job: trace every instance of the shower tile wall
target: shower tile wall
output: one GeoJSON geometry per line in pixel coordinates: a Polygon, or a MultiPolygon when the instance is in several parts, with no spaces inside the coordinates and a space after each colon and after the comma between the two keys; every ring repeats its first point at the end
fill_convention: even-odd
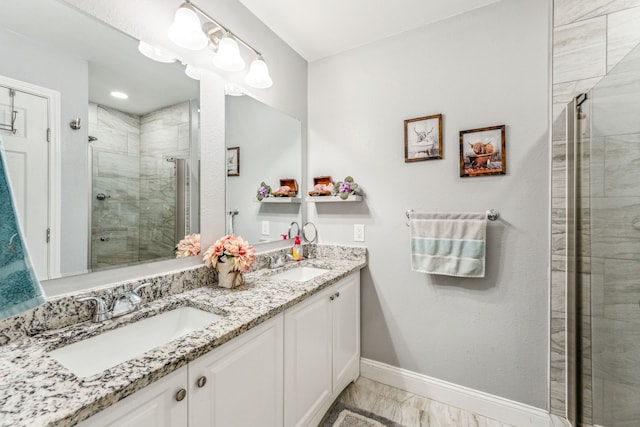
{"type": "MultiPolygon", "coordinates": [[[[551,320],[550,408],[552,413],[564,416],[566,411],[567,388],[566,379],[566,272],[567,268],[566,237],[566,141],[566,114],[565,105],[575,96],[589,90],[597,84],[607,71],[611,70],[640,40],[640,26],[636,24],[640,18],[640,0],[554,0],[553,85],[552,229],[551,320]]],[[[589,278],[588,273],[601,268],[603,272],[607,268],[599,261],[585,257],[581,267],[584,277],[589,278]]],[[[607,396],[624,396],[623,388],[615,389],[614,385],[607,386],[607,396]]],[[[592,184],[606,182],[603,177],[595,175],[595,169],[591,177],[592,184]]],[[[591,238],[588,228],[582,231],[585,239],[591,238]]],[[[620,152],[620,148],[612,141],[611,150],[620,152]]],[[[591,319],[587,310],[585,321],[588,326],[591,319]]],[[[600,275],[592,275],[591,280],[598,282],[600,275]]],[[[596,380],[593,387],[606,387],[596,380]]],[[[590,346],[589,336],[585,336],[585,345],[590,346]]],[[[598,298],[601,296],[586,294],[586,298],[598,298]]],[[[618,173],[619,169],[612,166],[611,173],[618,173]]],[[[587,217],[591,206],[584,206],[587,217]]],[[[587,308],[591,305],[585,300],[587,308]]],[[[594,147],[596,141],[590,141],[594,147]]],[[[603,402],[594,402],[597,406],[603,402]]],[[[599,288],[592,283],[595,290],[599,288]]],[[[616,410],[612,406],[609,411],[616,410]]]]}
{"type": "Polygon", "coordinates": [[[99,138],[91,144],[93,152],[93,187],[92,196],[91,264],[93,269],[105,268],[115,265],[137,262],[139,258],[138,251],[139,234],[138,230],[140,201],[139,187],[140,159],[140,117],[90,103],[89,110],[89,135],[99,138]],[[106,195],[104,200],[96,199],[99,193],[106,195]]]}
{"type": "MultiPolygon", "coordinates": [[[[172,256],[176,241],[176,164],[166,160],[172,158],[189,159],[190,119],[189,102],[184,102],[141,116],[140,185],[141,206],[140,217],[140,256],[141,260],[172,256]]],[[[180,238],[186,232],[182,228],[178,233],[180,238]]]]}
{"type": "Polygon", "coordinates": [[[175,163],[166,161],[170,158],[188,158],[190,138],[188,101],[141,116],[133,115],[91,103],[89,111],[89,135],[99,138],[92,143],[93,153],[92,268],[97,269],[136,263],[152,259],[173,257],[175,244],[176,190],[175,163]],[[101,201],[96,199],[98,193],[106,194],[107,198],[101,201]]]}

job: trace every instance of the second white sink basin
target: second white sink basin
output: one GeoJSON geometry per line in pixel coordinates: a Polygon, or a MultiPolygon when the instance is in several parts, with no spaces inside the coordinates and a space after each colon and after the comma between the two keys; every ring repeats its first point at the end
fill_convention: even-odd
{"type": "Polygon", "coordinates": [[[323,274],[329,271],[329,270],[313,267],[304,266],[302,267],[294,268],[272,276],[274,278],[287,280],[301,283],[310,280],[323,274]]]}
{"type": "Polygon", "coordinates": [[[177,338],[216,322],[223,317],[218,315],[190,307],[180,307],[98,335],[49,352],[52,357],[79,377],[89,377],[140,355],[154,348],[167,343],[177,338]]]}

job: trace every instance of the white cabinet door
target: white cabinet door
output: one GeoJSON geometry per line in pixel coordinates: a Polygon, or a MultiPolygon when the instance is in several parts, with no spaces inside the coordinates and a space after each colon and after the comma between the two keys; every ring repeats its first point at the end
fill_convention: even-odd
{"type": "Polygon", "coordinates": [[[280,315],[189,364],[190,400],[189,427],[272,427],[283,426],[283,315],[280,315]]]}
{"type": "Polygon", "coordinates": [[[311,419],[332,393],[332,335],[331,306],[330,293],[326,290],[289,309],[285,313],[285,400],[285,427],[309,425],[311,419]]]}
{"type": "Polygon", "coordinates": [[[332,295],[336,296],[332,303],[333,337],[333,390],[341,390],[358,376],[359,372],[360,344],[360,282],[359,271],[338,282],[333,288],[332,295]]]}
{"type": "Polygon", "coordinates": [[[184,366],[145,388],[131,395],[79,424],[79,427],[186,427],[188,418],[188,398],[186,394],[187,382],[187,367],[184,366]],[[177,401],[177,395],[180,390],[184,390],[184,397],[182,401],[177,401]]]}

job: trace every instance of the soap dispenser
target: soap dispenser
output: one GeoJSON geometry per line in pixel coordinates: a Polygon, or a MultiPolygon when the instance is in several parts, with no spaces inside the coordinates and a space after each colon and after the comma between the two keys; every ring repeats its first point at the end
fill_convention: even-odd
{"type": "Polygon", "coordinates": [[[296,234],[294,244],[292,250],[292,256],[294,260],[294,261],[298,261],[302,260],[302,253],[300,237],[301,236],[297,235],[296,234]]]}

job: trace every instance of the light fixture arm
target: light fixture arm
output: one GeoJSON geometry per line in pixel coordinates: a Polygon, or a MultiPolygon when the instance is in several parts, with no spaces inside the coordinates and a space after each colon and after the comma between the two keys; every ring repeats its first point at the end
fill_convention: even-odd
{"type": "Polygon", "coordinates": [[[188,6],[218,27],[226,34],[230,35],[237,41],[243,45],[257,56],[262,58],[262,54],[238,36],[209,15],[189,0],[185,0],[184,3],[188,5],[188,6]]]}

